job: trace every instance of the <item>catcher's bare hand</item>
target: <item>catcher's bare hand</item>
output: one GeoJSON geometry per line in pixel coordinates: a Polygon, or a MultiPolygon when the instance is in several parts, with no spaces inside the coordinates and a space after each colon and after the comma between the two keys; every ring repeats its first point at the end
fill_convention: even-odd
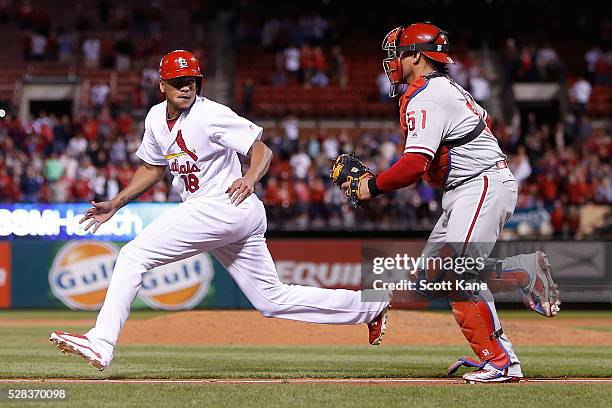
{"type": "MultiPolygon", "coordinates": [[[[371,200],[372,196],[369,190],[368,181],[371,177],[366,176],[362,179],[359,182],[358,196],[356,197],[360,200],[365,201],[371,200]]],[[[350,183],[347,181],[341,185],[341,188],[346,190],[346,194],[350,197],[350,190],[349,192],[350,183]]]]}
{"type": "Polygon", "coordinates": [[[247,177],[243,177],[234,181],[231,186],[227,189],[226,193],[229,195],[231,203],[233,203],[237,206],[253,193],[255,189],[255,182],[247,177]]]}
{"type": "Polygon", "coordinates": [[[79,222],[79,225],[86,221],[90,220],[88,224],[83,228],[86,232],[90,227],[94,226],[93,233],[95,233],[101,225],[107,221],[115,214],[117,210],[110,201],[100,202],[99,203],[92,201],[92,207],[86,210],[84,216],[79,222]]]}

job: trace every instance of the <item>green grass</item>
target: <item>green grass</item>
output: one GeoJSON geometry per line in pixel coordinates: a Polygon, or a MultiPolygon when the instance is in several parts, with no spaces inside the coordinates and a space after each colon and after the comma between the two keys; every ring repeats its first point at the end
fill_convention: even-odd
{"type": "MultiPolygon", "coordinates": [[[[58,310],[33,310],[26,309],[22,310],[0,310],[0,319],[46,319],[69,320],[85,320],[89,319],[94,321],[98,312],[92,311],[76,311],[60,309],[58,310]]],[[[555,320],[572,319],[583,319],[587,318],[608,319],[612,322],[612,311],[598,310],[593,311],[565,310],[554,318],[555,320]]],[[[526,310],[500,310],[499,313],[500,318],[525,319],[530,319],[540,320],[544,318],[536,313],[526,310]]],[[[151,310],[135,310],[130,313],[130,320],[139,319],[146,319],[166,315],[174,314],[174,312],[151,310]]],[[[427,313],[435,313],[448,314],[450,310],[432,310],[427,313]]]]}
{"type": "MultiPolygon", "coordinates": [[[[298,378],[443,377],[449,363],[459,356],[472,354],[468,346],[400,346],[362,347],[320,346],[316,347],[196,346],[127,345],[117,347],[115,360],[106,372],[100,373],[90,368],[79,357],[63,355],[48,343],[48,335],[54,319],[93,319],[96,313],[82,312],[31,311],[9,312],[1,311],[0,318],[26,319],[50,319],[50,327],[0,327],[0,379],[23,378],[131,379],[148,378],[171,379],[242,378],[298,378]]],[[[102,382],[98,384],[0,384],[0,396],[5,395],[8,388],[33,389],[63,388],[69,391],[68,401],[45,404],[60,407],[102,407],[106,408],[140,406],[184,407],[193,406],[316,407],[320,406],[355,407],[434,407],[451,405],[477,407],[524,407],[528,406],[581,407],[608,407],[612,398],[612,384],[508,384],[488,386],[442,385],[252,384],[109,384],[102,382]]],[[[612,377],[612,347],[518,346],[516,351],[521,359],[524,373],[528,377],[612,377]]],[[[0,407],[43,406],[41,402],[23,403],[10,403],[0,397],[0,407]]],[[[130,318],[147,318],[157,316],[164,312],[135,312],[130,318]]],[[[606,317],[600,313],[587,313],[579,317],[606,317]]],[[[70,330],[81,331],[87,327],[62,325],[70,330]]]]}
{"type": "MultiPolygon", "coordinates": [[[[467,346],[384,346],[379,347],[361,346],[273,347],[251,346],[192,346],[130,345],[117,347],[115,360],[108,370],[101,374],[90,368],[78,357],[64,355],[51,346],[48,340],[49,329],[37,327],[0,328],[0,337],[3,345],[0,349],[0,378],[51,378],[232,378],[369,377],[439,377],[445,375],[446,367],[459,356],[472,354],[467,346]]],[[[612,377],[612,347],[542,347],[518,345],[516,350],[521,359],[525,375],[533,377],[552,377],[567,376],[590,377],[612,377]]],[[[77,331],[85,328],[73,327],[77,331]]]]}
{"type": "MultiPolygon", "coordinates": [[[[580,310],[563,310],[553,319],[557,320],[574,319],[606,319],[612,321],[612,311],[602,310],[588,310],[584,311],[580,310]]],[[[537,320],[542,319],[546,319],[542,316],[529,310],[502,310],[498,312],[501,319],[505,319],[504,318],[537,320]]]]}
{"type": "Polygon", "coordinates": [[[580,329],[595,331],[598,332],[612,332],[612,327],[610,326],[584,326],[582,327],[576,327],[580,329]]]}
{"type": "MultiPolygon", "coordinates": [[[[47,404],[56,407],[105,408],[162,406],[166,408],[194,406],[203,407],[323,407],[438,407],[442,406],[497,407],[512,407],[523,408],[532,406],[545,407],[608,407],[612,396],[612,386],[580,384],[506,384],[495,386],[446,385],[438,386],[421,385],[401,386],[371,385],[288,384],[272,385],[220,385],[216,384],[196,385],[148,385],[124,384],[102,385],[92,384],[76,385],[72,384],[59,387],[21,386],[17,388],[62,388],[68,391],[68,401],[47,404]]],[[[40,403],[0,403],[2,407],[42,406],[40,403]]],[[[7,388],[0,385],[0,390],[7,388]]]]}

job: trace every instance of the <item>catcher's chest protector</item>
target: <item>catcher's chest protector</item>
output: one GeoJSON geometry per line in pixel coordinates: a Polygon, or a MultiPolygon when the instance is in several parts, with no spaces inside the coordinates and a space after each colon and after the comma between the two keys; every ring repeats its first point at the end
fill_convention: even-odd
{"type": "MultiPolygon", "coordinates": [[[[423,178],[426,182],[436,188],[441,188],[444,186],[448,173],[450,169],[449,164],[449,149],[445,146],[440,146],[430,164],[423,178]]],[[[406,143],[408,138],[407,110],[409,101],[426,86],[428,80],[422,77],[420,77],[413,81],[404,94],[400,98],[399,102],[400,108],[400,121],[406,143]]]]}

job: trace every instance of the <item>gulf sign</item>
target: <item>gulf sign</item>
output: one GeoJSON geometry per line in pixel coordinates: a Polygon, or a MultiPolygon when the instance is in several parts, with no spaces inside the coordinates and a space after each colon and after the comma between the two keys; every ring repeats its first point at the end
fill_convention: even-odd
{"type": "MultiPolygon", "coordinates": [[[[79,241],[66,243],[57,253],[49,273],[49,283],[54,295],[67,306],[75,310],[98,310],[102,307],[119,252],[118,246],[102,241],[79,241]]],[[[197,306],[208,292],[214,274],[212,262],[207,254],[200,254],[193,257],[155,268],[144,275],[143,284],[138,296],[150,307],[166,310],[185,310],[197,306]]]]}
{"type": "Polygon", "coordinates": [[[213,265],[208,254],[202,253],[189,258],[155,268],[144,276],[143,284],[138,295],[146,304],[155,309],[170,310],[180,310],[191,309],[198,305],[209,291],[214,273],[213,265]]]}
{"type": "Polygon", "coordinates": [[[113,244],[95,241],[76,241],[65,245],[59,250],[53,261],[49,276],[49,283],[54,295],[70,308],[76,310],[99,310],[103,303],[118,253],[118,248],[113,244]]]}

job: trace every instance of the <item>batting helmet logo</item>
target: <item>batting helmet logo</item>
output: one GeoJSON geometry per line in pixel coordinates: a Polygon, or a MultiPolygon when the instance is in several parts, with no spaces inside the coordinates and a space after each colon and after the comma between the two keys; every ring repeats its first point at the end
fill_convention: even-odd
{"type": "Polygon", "coordinates": [[[185,58],[181,57],[177,58],[177,60],[179,67],[183,69],[188,68],[188,62],[185,58]]]}

